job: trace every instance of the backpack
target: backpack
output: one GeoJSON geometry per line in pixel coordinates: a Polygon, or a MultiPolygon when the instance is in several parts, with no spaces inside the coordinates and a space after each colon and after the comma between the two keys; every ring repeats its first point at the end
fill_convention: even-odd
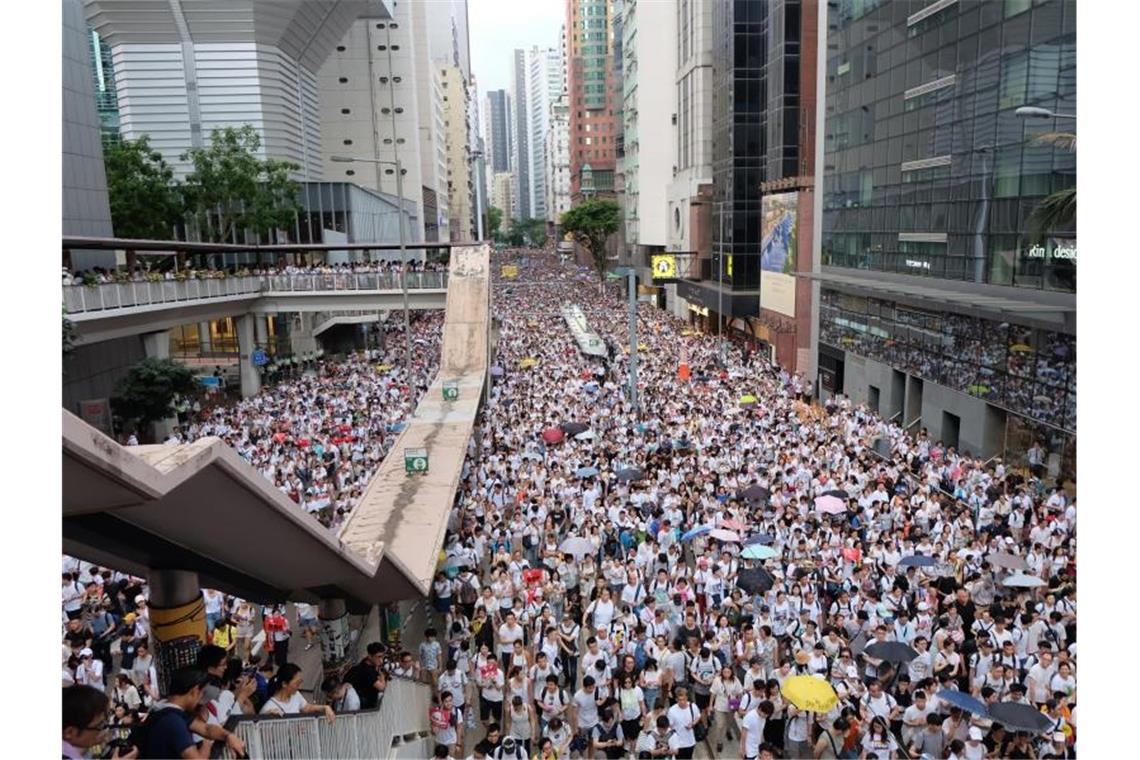
{"type": "Polygon", "coordinates": [[[478,594],[473,584],[469,580],[461,583],[459,591],[459,596],[461,604],[474,604],[478,599],[478,594]]]}
{"type": "Polygon", "coordinates": [[[635,660],[635,664],[638,669],[639,670],[643,669],[648,657],[642,642],[639,640],[635,647],[633,655],[635,660]]]}

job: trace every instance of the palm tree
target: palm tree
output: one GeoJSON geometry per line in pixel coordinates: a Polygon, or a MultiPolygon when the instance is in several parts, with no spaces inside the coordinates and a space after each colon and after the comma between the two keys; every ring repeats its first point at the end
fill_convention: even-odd
{"type": "MultiPolygon", "coordinates": [[[[1033,244],[1040,243],[1049,231],[1072,228],[1076,221],[1076,186],[1053,192],[1042,200],[1027,219],[1029,242],[1033,244]]],[[[1033,142],[1050,145],[1054,148],[1076,153],[1076,135],[1071,133],[1057,132],[1047,132],[1033,138],[1033,142]]]]}

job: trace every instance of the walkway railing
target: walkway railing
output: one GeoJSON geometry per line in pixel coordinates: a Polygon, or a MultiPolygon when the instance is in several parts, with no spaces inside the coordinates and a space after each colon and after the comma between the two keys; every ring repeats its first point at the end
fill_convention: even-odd
{"type": "MultiPolygon", "coordinates": [[[[91,285],[72,285],[63,287],[63,303],[68,314],[87,313],[146,306],[181,303],[246,295],[318,292],[369,292],[402,290],[402,281],[400,273],[340,273],[288,275],[249,276],[145,282],[110,283],[91,285]]],[[[447,288],[448,272],[413,272],[408,274],[408,290],[434,289],[439,290],[447,288]]]]}
{"type": "MultiPolygon", "coordinates": [[[[425,683],[391,676],[379,705],[376,709],[337,714],[335,723],[329,725],[323,715],[287,716],[247,716],[232,718],[226,724],[227,730],[234,732],[246,743],[248,757],[252,760],[280,760],[302,758],[307,760],[375,758],[388,758],[393,747],[403,743],[423,740],[431,736],[428,714],[432,689],[425,683]]],[[[228,759],[236,757],[227,749],[223,749],[215,756],[228,759]]]]}

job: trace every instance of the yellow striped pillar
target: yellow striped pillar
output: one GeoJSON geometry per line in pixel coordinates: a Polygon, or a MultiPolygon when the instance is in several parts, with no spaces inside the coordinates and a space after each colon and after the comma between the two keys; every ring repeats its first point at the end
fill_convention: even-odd
{"type": "Polygon", "coordinates": [[[150,630],[154,645],[155,661],[161,695],[166,696],[170,675],[179,668],[196,663],[199,650],[206,642],[206,615],[197,573],[191,571],[171,570],[155,570],[148,576],[150,630]]]}

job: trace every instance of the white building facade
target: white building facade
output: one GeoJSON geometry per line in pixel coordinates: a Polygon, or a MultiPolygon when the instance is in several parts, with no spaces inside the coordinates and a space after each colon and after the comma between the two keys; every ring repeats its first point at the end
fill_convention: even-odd
{"type": "Polygon", "coordinates": [[[560,235],[561,216],[571,208],[569,109],[567,98],[563,95],[551,106],[549,123],[544,140],[544,176],[546,220],[549,228],[555,236],[560,235]]]}
{"type": "Polygon", "coordinates": [[[530,204],[532,218],[547,219],[546,160],[546,135],[549,128],[551,107],[562,94],[561,56],[558,48],[540,48],[536,46],[526,53],[526,61],[529,116],[530,204]]]}

